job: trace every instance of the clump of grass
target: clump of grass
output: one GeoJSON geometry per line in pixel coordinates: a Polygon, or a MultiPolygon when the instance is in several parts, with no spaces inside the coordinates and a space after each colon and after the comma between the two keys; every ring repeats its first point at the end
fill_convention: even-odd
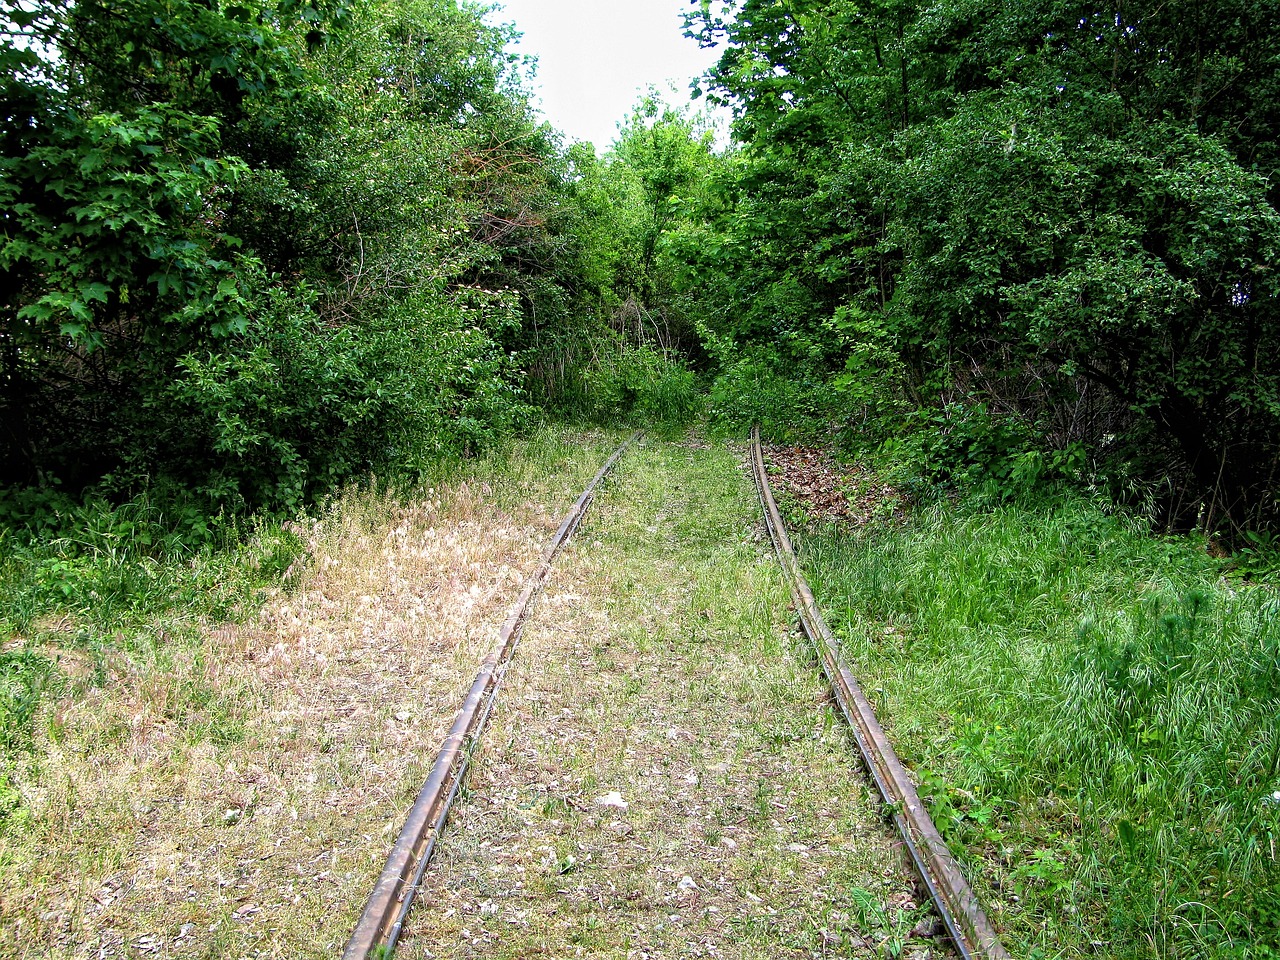
{"type": "MultiPolygon", "coordinates": [[[[49,660],[30,648],[24,647],[0,652],[0,751],[6,754],[26,746],[29,741],[33,719],[44,689],[48,685],[52,671],[49,660]]],[[[3,801],[0,799],[0,814],[3,814],[3,801]]]]}
{"type": "MultiPolygon", "coordinates": [[[[50,701],[104,685],[112,675],[133,674],[133,665],[147,664],[164,672],[196,641],[201,622],[230,620],[255,608],[260,589],[277,583],[301,550],[301,541],[283,524],[263,521],[241,531],[227,527],[219,537],[188,538],[148,503],[140,501],[113,508],[103,503],[86,505],[62,520],[56,536],[42,537],[28,531],[0,530],[0,685],[0,824],[21,805],[11,775],[15,765],[37,748],[41,719],[50,701]]],[[[212,695],[194,677],[177,684],[194,711],[204,713],[212,695]]],[[[175,718],[182,719],[183,709],[175,700],[175,718]]]]}
{"type": "Polygon", "coordinates": [[[805,547],[817,590],[909,761],[919,771],[939,827],[969,856],[1008,930],[1016,955],[1273,958],[1280,955],[1280,604],[1271,588],[1230,586],[1197,541],[1156,539],[1134,523],[1075,500],[1037,508],[1008,506],[977,513],[949,506],[922,510],[905,528],[814,536],[805,547]]]}

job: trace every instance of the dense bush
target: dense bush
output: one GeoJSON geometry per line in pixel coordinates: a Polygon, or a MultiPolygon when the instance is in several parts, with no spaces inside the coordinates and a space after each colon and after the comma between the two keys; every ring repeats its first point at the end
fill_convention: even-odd
{"type": "Polygon", "coordinates": [[[522,348],[527,316],[554,322],[584,308],[577,298],[578,246],[556,235],[569,172],[549,128],[537,126],[503,47],[510,36],[452,0],[219,3],[126,0],[120,3],[0,4],[9,31],[0,40],[8,112],[0,121],[0,216],[7,228],[0,254],[0,474],[8,517],[36,524],[86,496],[126,500],[142,493],[205,512],[292,508],[368,468],[413,470],[431,458],[477,450],[520,424],[527,413],[513,351],[522,348]]]}
{"type": "Polygon", "coordinates": [[[599,421],[631,420],[643,424],[684,425],[701,407],[700,387],[696,376],[679,358],[666,355],[646,344],[601,350],[581,367],[583,408],[579,411],[599,421]]]}
{"type": "Polygon", "coordinates": [[[760,351],[751,351],[746,355],[722,364],[711,386],[708,399],[708,413],[712,424],[723,430],[740,432],[751,424],[759,424],[763,437],[778,442],[812,440],[828,432],[832,422],[840,413],[822,376],[815,372],[786,366],[774,355],[760,351]]]}

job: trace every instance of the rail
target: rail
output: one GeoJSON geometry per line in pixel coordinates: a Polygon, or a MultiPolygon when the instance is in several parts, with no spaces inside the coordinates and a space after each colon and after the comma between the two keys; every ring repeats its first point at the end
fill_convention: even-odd
{"type": "Polygon", "coordinates": [[[838,703],[854,733],[859,749],[921,878],[959,953],[967,960],[1005,960],[1009,957],[977,898],[923,804],[914,785],[861,688],[843,661],[839,642],[826,623],[803,576],[769,485],[765,470],[758,426],[751,433],[752,470],[771,540],[790,587],[792,597],[803,628],[818,653],[838,703]]]}
{"type": "Polygon", "coordinates": [[[501,628],[497,646],[484,660],[426,781],[415,802],[343,954],[345,960],[386,959],[393,954],[453,801],[464,779],[473,749],[484,731],[508,665],[518,645],[524,623],[557,555],[581,522],[597,488],[639,435],[638,430],[608,459],[567,514],[501,628]]]}

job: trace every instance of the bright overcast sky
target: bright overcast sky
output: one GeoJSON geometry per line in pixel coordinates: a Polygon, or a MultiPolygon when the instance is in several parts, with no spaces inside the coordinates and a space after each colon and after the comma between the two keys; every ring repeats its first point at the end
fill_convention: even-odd
{"type": "Polygon", "coordinates": [[[690,81],[715,62],[716,51],[701,50],[696,42],[683,36],[682,15],[689,8],[688,0],[496,0],[502,8],[488,16],[491,22],[511,22],[524,34],[515,51],[539,59],[534,85],[546,119],[571,141],[590,141],[601,153],[616,137],[617,126],[649,85],[656,85],[673,103],[687,101],[690,81]],[[676,93],[667,92],[669,80],[676,84],[676,93]]]}

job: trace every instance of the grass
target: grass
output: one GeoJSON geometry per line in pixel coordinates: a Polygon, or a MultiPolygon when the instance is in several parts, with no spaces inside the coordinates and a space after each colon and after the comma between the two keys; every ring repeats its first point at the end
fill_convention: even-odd
{"type": "Polygon", "coordinates": [[[53,957],[157,951],[163,954],[333,956],[349,934],[400,820],[523,579],[563,514],[621,435],[547,430],[484,458],[440,466],[420,484],[397,489],[373,482],[342,492],[312,517],[253,525],[216,546],[186,549],[157,535],[145,544],[129,512],[95,517],[56,540],[37,544],[8,540],[0,564],[5,640],[0,655],[0,703],[6,760],[0,768],[0,957],[53,957]]]}
{"type": "Polygon", "coordinates": [[[752,487],[736,452],[694,440],[676,444],[651,439],[624,458],[561,559],[527,629],[471,775],[469,799],[456,807],[400,952],[406,958],[475,956],[721,957],[727,960],[819,956],[942,957],[936,942],[911,935],[923,912],[844,729],[834,718],[805,643],[791,632],[785,588],[760,526],[752,487]],[[600,802],[616,792],[626,808],[600,802]]]}
{"type": "Polygon", "coordinates": [[[921,509],[906,525],[890,524],[852,534],[829,530],[807,538],[802,552],[817,593],[901,752],[917,772],[939,826],[968,862],[1015,955],[1031,957],[1228,958],[1259,960],[1280,956],[1280,687],[1280,602],[1273,588],[1225,582],[1198,541],[1155,538],[1140,525],[1077,500],[1034,508],[1009,506],[980,510],[950,504],[921,509]]]}
{"type": "Polygon", "coordinates": [[[164,698],[171,716],[178,721],[203,714],[216,695],[200,678],[200,664],[191,659],[202,623],[235,620],[258,608],[264,588],[275,585],[301,550],[300,540],[284,524],[265,522],[224,538],[221,544],[187,549],[178,537],[163,536],[163,520],[142,503],[113,509],[98,507],[81,514],[56,538],[36,542],[0,530],[0,798],[0,827],[19,807],[10,777],[38,748],[42,736],[58,737],[58,718],[48,705],[110,685],[142,667],[158,685],[151,693],[164,698]]]}
{"type": "MultiPolygon", "coordinates": [[[[239,621],[259,609],[270,590],[279,589],[307,548],[304,538],[308,523],[258,519],[223,524],[216,537],[205,532],[194,539],[146,500],[114,507],[93,503],[64,518],[57,536],[39,538],[0,527],[0,776],[30,750],[41,706],[50,697],[74,697],[130,670],[123,662],[150,664],[157,670],[172,670],[183,649],[196,644],[202,624],[239,621]]],[[[433,463],[419,485],[423,491],[477,485],[510,510],[518,497],[546,484],[549,471],[596,454],[598,445],[547,427],[516,447],[514,440],[473,461],[444,460],[433,463]]],[[[414,485],[402,485],[403,492],[372,480],[335,497],[320,514],[348,513],[348,519],[385,510],[387,500],[414,496],[414,485]]],[[[199,701],[209,696],[188,676],[185,694],[199,701]]],[[[607,445],[614,435],[599,435],[607,445]]],[[[0,797],[8,789],[0,779],[0,797]]]]}

